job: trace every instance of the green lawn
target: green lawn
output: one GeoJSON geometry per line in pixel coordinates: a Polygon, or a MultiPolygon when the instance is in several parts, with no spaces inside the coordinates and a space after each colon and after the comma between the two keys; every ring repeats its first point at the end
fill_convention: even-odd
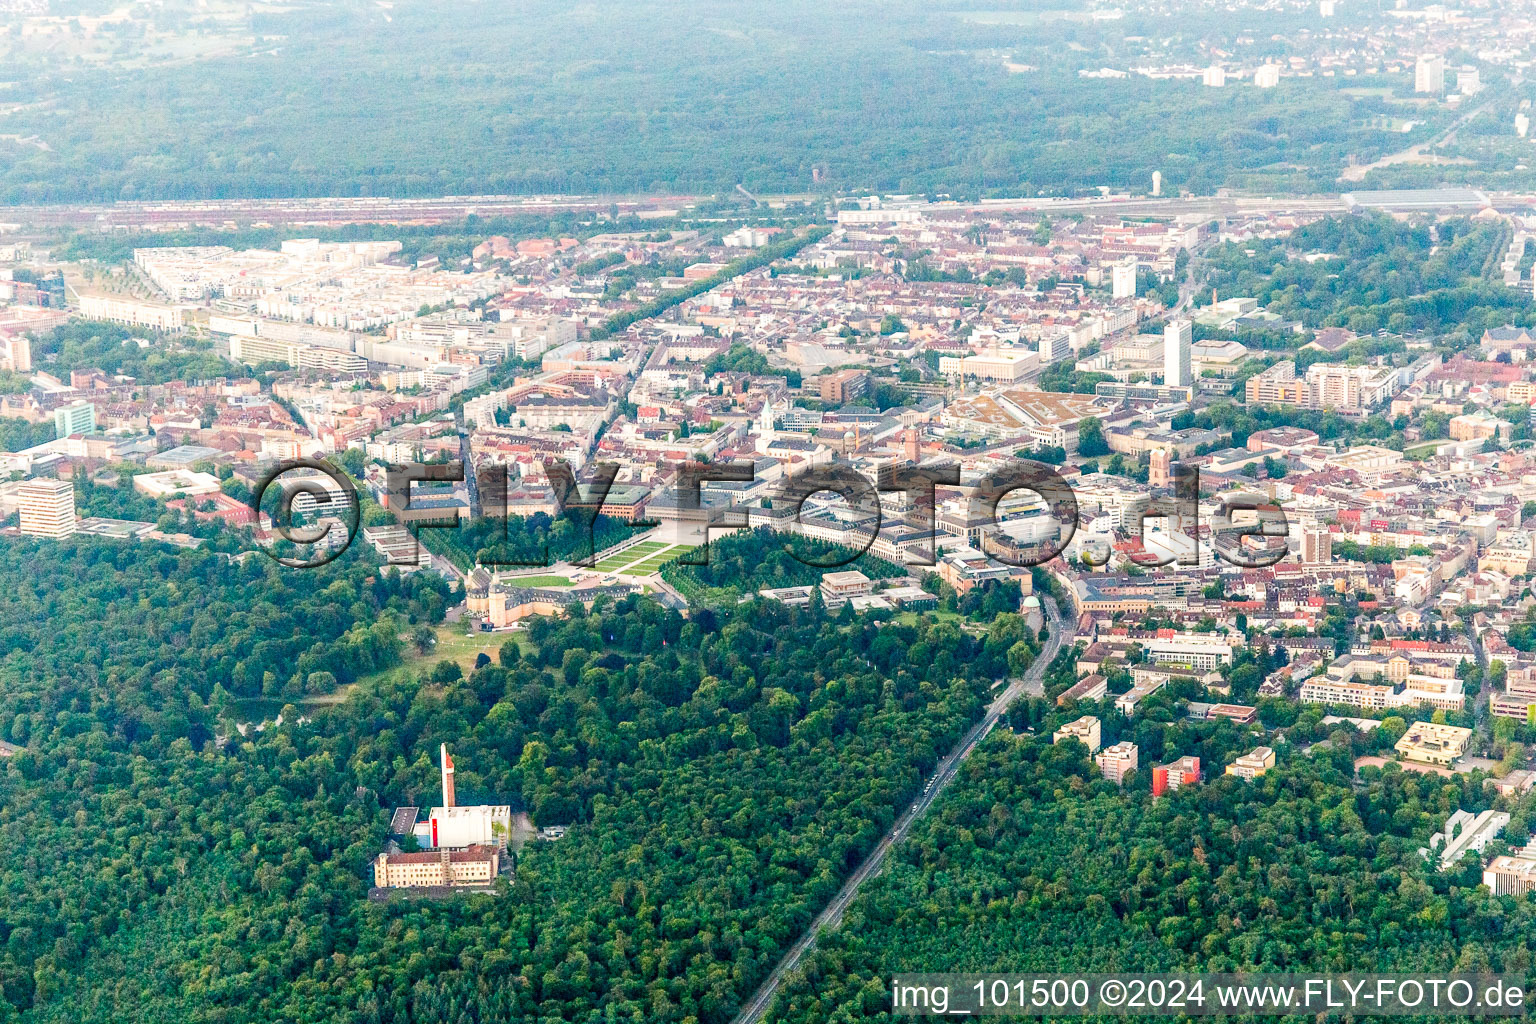
{"type": "Polygon", "coordinates": [[[649,575],[694,546],[687,544],[671,544],[664,542],[646,541],[622,553],[603,560],[594,567],[596,571],[608,573],[620,572],[626,575],[649,575]]]}
{"type": "Polygon", "coordinates": [[[537,575],[524,577],[509,577],[506,581],[509,585],[525,587],[571,587],[572,581],[567,577],[555,575],[537,575]]]}

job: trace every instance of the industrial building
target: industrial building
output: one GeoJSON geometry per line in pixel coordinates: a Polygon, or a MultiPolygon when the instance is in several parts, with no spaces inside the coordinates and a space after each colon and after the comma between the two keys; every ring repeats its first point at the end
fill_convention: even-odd
{"type": "Polygon", "coordinates": [[[511,838],[511,811],[508,805],[458,805],[456,801],[455,766],[445,744],[440,745],[442,806],[431,808],[426,821],[417,821],[416,807],[397,808],[391,818],[391,832],[396,835],[413,835],[426,852],[403,853],[393,846],[374,859],[375,886],[383,887],[484,886],[493,882],[501,868],[501,855],[511,838]]]}

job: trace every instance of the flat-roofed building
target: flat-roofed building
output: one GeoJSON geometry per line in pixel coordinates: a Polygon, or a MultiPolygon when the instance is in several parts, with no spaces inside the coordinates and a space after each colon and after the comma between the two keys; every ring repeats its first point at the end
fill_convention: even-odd
{"type": "Polygon", "coordinates": [[[1027,370],[1030,354],[1019,352],[993,352],[959,357],[941,357],[939,369],[941,374],[966,378],[977,378],[1011,383],[1021,378],[1027,370]]]}
{"type": "Polygon", "coordinates": [[[1103,778],[1120,786],[1128,774],[1138,768],[1139,749],[1134,742],[1121,741],[1103,749],[1095,757],[1095,762],[1099,767],[1103,778]]]}
{"type": "Polygon", "coordinates": [[[823,402],[835,405],[843,405],[868,392],[870,376],[867,370],[851,368],[836,371],[818,378],[820,395],[823,402]]]}
{"type": "Polygon", "coordinates": [[[1091,753],[1099,751],[1101,739],[1101,723],[1097,717],[1088,715],[1065,724],[1056,730],[1053,735],[1053,744],[1066,739],[1078,739],[1086,745],[1091,753]]]}
{"type": "Polygon", "coordinates": [[[1209,670],[1232,662],[1233,657],[1231,644],[1222,636],[1178,635],[1171,637],[1159,637],[1146,640],[1142,643],[1149,662],[1186,665],[1194,669],[1209,670]]]}
{"type": "Polygon", "coordinates": [[[1536,857],[1521,854],[1517,855],[1502,855],[1494,857],[1483,873],[1483,885],[1487,886],[1494,895],[1520,895],[1536,889],[1536,857]]]}
{"type": "Polygon", "coordinates": [[[362,532],[364,540],[386,559],[389,565],[406,571],[413,570],[430,561],[430,556],[423,557],[425,551],[407,527],[396,524],[389,524],[364,528],[362,532]]]}
{"type": "Polygon", "coordinates": [[[1187,755],[1172,762],[1154,767],[1153,772],[1152,790],[1154,797],[1200,782],[1200,758],[1187,755]]]}
{"type": "Polygon", "coordinates": [[[1275,764],[1275,754],[1272,748],[1265,746],[1260,746],[1238,758],[1226,768],[1225,773],[1248,780],[1259,777],[1275,764]]]}
{"type": "Polygon", "coordinates": [[[1491,809],[1485,810],[1475,815],[1471,812],[1458,809],[1447,820],[1441,831],[1431,836],[1428,847],[1420,850],[1420,855],[1428,859],[1439,851],[1438,865],[1441,870],[1452,868],[1469,852],[1480,854],[1501,833],[1510,820],[1510,813],[1491,809]]]}
{"type": "Polygon", "coordinates": [[[1135,713],[1135,709],[1142,700],[1165,687],[1169,677],[1161,676],[1150,678],[1134,683],[1131,689],[1117,697],[1115,703],[1116,708],[1124,715],[1129,716],[1135,713]]]}
{"type": "Polygon", "coordinates": [[[1426,722],[1417,722],[1410,725],[1407,732],[1395,743],[1395,748],[1404,760],[1441,766],[1449,766],[1466,753],[1472,734],[1472,729],[1426,722]]]}
{"type": "Polygon", "coordinates": [[[1210,707],[1206,714],[1207,719],[1214,719],[1225,718],[1241,724],[1247,724],[1255,721],[1257,714],[1257,708],[1253,706],[1220,703],[1210,707]]]}
{"type": "Polygon", "coordinates": [[[81,294],[80,299],[80,312],[82,317],[150,328],[170,332],[179,332],[185,328],[184,313],[186,307],[121,297],[81,294]]]}
{"type": "Polygon", "coordinates": [[[182,469],[177,469],[151,473],[139,474],[134,477],[133,484],[136,491],[154,498],[165,499],[181,496],[192,497],[220,493],[221,487],[219,479],[212,474],[182,469]]]}
{"type": "Polygon", "coordinates": [[[1308,396],[1305,382],[1296,377],[1294,361],[1285,360],[1275,364],[1245,381],[1245,399],[1248,405],[1304,405],[1308,396]]]}
{"type": "Polygon", "coordinates": [[[22,481],[18,491],[19,530],[22,534],[36,537],[60,538],[74,534],[76,530],[74,487],[71,482],[47,478],[22,481]]]}
{"type": "Polygon", "coordinates": [[[820,585],[823,600],[828,608],[839,607],[853,597],[867,595],[872,591],[872,581],[863,573],[856,570],[844,570],[824,573],[820,585]]]}
{"type": "Polygon", "coordinates": [[[92,435],[96,432],[95,409],[91,403],[81,400],[62,406],[54,410],[55,431],[58,438],[66,438],[76,435],[92,435]]]}

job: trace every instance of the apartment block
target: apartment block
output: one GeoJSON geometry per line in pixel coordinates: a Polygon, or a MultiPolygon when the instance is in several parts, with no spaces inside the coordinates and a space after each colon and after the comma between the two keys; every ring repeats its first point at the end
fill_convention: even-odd
{"type": "Polygon", "coordinates": [[[1072,738],[1078,739],[1086,745],[1091,753],[1099,751],[1101,739],[1101,724],[1098,718],[1093,716],[1085,716],[1062,726],[1053,733],[1053,744],[1072,738]]]}
{"type": "Polygon", "coordinates": [[[1236,759],[1233,763],[1226,767],[1225,774],[1239,777],[1249,781],[1262,775],[1276,763],[1274,750],[1266,746],[1260,746],[1236,759]]]}
{"type": "Polygon", "coordinates": [[[1152,791],[1155,798],[1187,785],[1198,784],[1201,779],[1200,758],[1186,755],[1170,763],[1153,767],[1152,791]]]}
{"type": "Polygon", "coordinates": [[[1139,750],[1135,743],[1128,741],[1122,741],[1103,749],[1094,758],[1101,771],[1102,777],[1119,785],[1123,784],[1124,778],[1138,767],[1139,750]]]}
{"type": "Polygon", "coordinates": [[[820,397],[823,402],[834,405],[843,405],[867,393],[869,388],[870,376],[867,371],[859,369],[843,369],[819,378],[820,397]]]}
{"type": "Polygon", "coordinates": [[[18,490],[20,532],[25,535],[54,538],[61,538],[76,533],[75,502],[73,484],[68,481],[41,478],[23,481],[18,490]]]}

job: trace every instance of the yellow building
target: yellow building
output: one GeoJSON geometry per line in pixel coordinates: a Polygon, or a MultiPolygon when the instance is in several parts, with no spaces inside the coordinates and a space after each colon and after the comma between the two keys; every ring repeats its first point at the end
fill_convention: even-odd
{"type": "Polygon", "coordinates": [[[1275,764],[1275,754],[1272,748],[1261,746],[1238,758],[1224,770],[1226,774],[1250,780],[1262,775],[1275,764]]]}

